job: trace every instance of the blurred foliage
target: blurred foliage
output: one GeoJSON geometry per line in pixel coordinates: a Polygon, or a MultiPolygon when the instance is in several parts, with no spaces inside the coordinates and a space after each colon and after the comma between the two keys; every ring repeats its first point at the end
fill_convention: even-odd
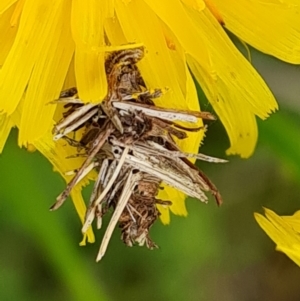
{"type": "MultiPolygon", "coordinates": [[[[70,200],[56,213],[47,210],[66,185],[57,173],[53,173],[51,165],[38,152],[30,153],[16,146],[17,130],[13,131],[0,158],[0,224],[2,236],[0,248],[0,301],[53,300],[100,300],[135,300],[218,301],[252,300],[299,301],[300,289],[300,269],[284,255],[275,251],[275,246],[254,221],[253,212],[261,212],[262,205],[271,208],[279,214],[291,214],[300,208],[299,196],[300,190],[300,142],[299,137],[300,119],[296,109],[297,94],[293,101],[287,100],[290,106],[285,106],[286,99],[280,100],[281,110],[266,121],[258,123],[260,136],[256,153],[248,161],[231,156],[228,164],[211,164],[199,161],[199,165],[205,171],[222,192],[224,203],[219,209],[212,198],[207,206],[195,200],[186,200],[189,214],[187,218],[172,216],[171,225],[164,226],[158,222],[152,229],[152,237],[161,248],[153,251],[138,247],[128,248],[120,240],[120,232],[116,229],[106,255],[98,265],[94,261],[104,231],[96,231],[97,243],[79,248],[81,238],[80,223],[70,200]]],[[[229,144],[220,121],[210,123],[201,152],[214,156],[224,157],[225,151],[229,144]]],[[[204,100],[203,110],[212,110],[209,104],[204,100]]],[[[262,59],[254,56],[253,64],[262,59]]],[[[84,193],[89,194],[88,187],[84,193]]],[[[264,61],[270,60],[265,56],[264,61]]]]}

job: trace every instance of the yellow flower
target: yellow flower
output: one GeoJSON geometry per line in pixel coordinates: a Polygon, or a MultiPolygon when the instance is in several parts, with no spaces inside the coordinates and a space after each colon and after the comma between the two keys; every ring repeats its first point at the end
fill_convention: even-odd
{"type": "Polygon", "coordinates": [[[292,216],[279,216],[275,213],[269,209],[265,209],[265,213],[266,217],[259,214],[255,213],[255,217],[260,226],[267,234],[276,244],[276,250],[280,251],[284,253],[300,267],[300,211],[298,211],[292,216]]]}
{"type": "MultiPolygon", "coordinates": [[[[69,150],[63,143],[54,144],[50,132],[58,117],[60,108],[48,103],[57,98],[62,89],[77,86],[80,98],[86,102],[99,102],[106,96],[107,88],[104,66],[105,52],[130,47],[134,44],[143,44],[146,50],[146,57],[138,64],[148,87],[168,87],[170,91],[157,101],[157,105],[185,109],[200,110],[196,91],[190,70],[200,84],[227,131],[230,142],[229,154],[238,154],[246,158],[252,154],[257,140],[257,129],[255,115],[263,119],[277,108],[277,103],[265,83],[251,65],[238,51],[227,36],[222,24],[241,38],[260,50],[292,63],[300,63],[300,54],[299,9],[296,0],[252,0],[231,1],[227,0],[83,0],[2,0],[0,4],[0,113],[0,152],[4,146],[11,127],[16,125],[19,129],[19,145],[33,145],[47,157],[68,182],[65,171],[80,166],[81,158],[65,159],[69,150]]],[[[169,197],[174,201],[171,210],[176,214],[187,215],[183,196],[169,189],[169,197]]],[[[197,152],[203,133],[190,135],[182,146],[185,151],[197,152]]],[[[79,192],[81,187],[88,182],[84,180],[73,194],[79,215],[83,218],[85,206],[79,192]]],[[[161,208],[164,223],[169,222],[169,210],[161,208]]]]}

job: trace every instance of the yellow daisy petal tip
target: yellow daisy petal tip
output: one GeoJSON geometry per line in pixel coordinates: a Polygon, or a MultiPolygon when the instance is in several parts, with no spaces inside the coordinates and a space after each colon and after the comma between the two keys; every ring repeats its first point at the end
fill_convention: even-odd
{"type": "Polygon", "coordinates": [[[271,216],[275,217],[274,216],[278,217],[280,216],[275,213],[275,212],[268,208],[264,207],[262,207],[267,218],[268,217],[273,217],[271,216]]]}
{"type": "Polygon", "coordinates": [[[170,215],[169,208],[166,206],[162,206],[164,205],[157,204],[157,208],[160,213],[160,219],[164,226],[165,225],[169,225],[170,223],[170,215]]]}
{"type": "Polygon", "coordinates": [[[270,224],[266,217],[265,218],[262,214],[256,213],[254,213],[254,217],[256,221],[263,230],[265,230],[267,226],[270,226],[270,224]]]}
{"type": "Polygon", "coordinates": [[[85,235],[83,235],[83,239],[82,240],[79,244],[79,246],[86,246],[86,242],[87,236],[85,235]]]}
{"type": "Polygon", "coordinates": [[[256,212],[253,213],[255,219],[257,219],[255,220],[259,219],[262,215],[256,212]]]}
{"type": "Polygon", "coordinates": [[[234,5],[230,5],[228,1],[220,0],[213,0],[214,4],[219,8],[225,20],[227,28],[246,42],[262,52],[276,57],[284,61],[294,64],[300,64],[300,39],[299,16],[299,1],[271,0],[273,1],[253,1],[243,0],[235,1],[234,5]]]}
{"type": "Polygon", "coordinates": [[[94,235],[83,234],[83,238],[81,242],[80,241],[79,246],[86,246],[86,242],[90,243],[94,243],[95,242],[95,238],[94,235]]]}
{"type": "Polygon", "coordinates": [[[273,211],[269,209],[264,207],[265,217],[258,213],[254,213],[254,217],[260,226],[266,233],[276,244],[276,250],[281,252],[285,254],[293,261],[300,266],[300,242],[299,233],[293,226],[293,224],[290,224],[291,220],[290,217],[283,217],[278,215],[273,211]]]}

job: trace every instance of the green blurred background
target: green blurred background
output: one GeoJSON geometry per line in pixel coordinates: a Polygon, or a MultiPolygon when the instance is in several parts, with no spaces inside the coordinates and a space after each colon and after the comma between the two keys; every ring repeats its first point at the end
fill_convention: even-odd
{"type": "MultiPolygon", "coordinates": [[[[191,199],[187,200],[188,218],[172,216],[170,226],[164,226],[159,222],[153,227],[151,235],[160,248],[152,251],[139,247],[128,248],[121,242],[118,228],[114,234],[107,252],[102,261],[96,265],[95,258],[104,231],[96,232],[97,243],[83,247],[78,247],[81,239],[80,222],[70,200],[57,213],[47,210],[65,185],[59,175],[53,172],[50,164],[37,152],[31,153],[17,147],[17,130],[12,132],[0,160],[0,224],[1,232],[0,255],[0,301],[52,300],[105,301],[128,300],[225,301],[250,300],[300,301],[300,269],[283,254],[275,251],[275,245],[258,226],[253,217],[253,212],[262,212],[262,206],[270,208],[282,215],[290,215],[300,208],[300,98],[300,66],[291,66],[252,51],[252,62],[263,76],[280,102],[280,111],[265,122],[259,122],[259,142],[255,153],[248,161],[232,156],[228,164],[216,164],[200,163],[201,167],[217,186],[222,194],[225,203],[218,209],[213,199],[206,205],[191,199]]],[[[221,123],[217,121],[210,124],[201,152],[214,156],[224,157],[229,144],[221,123]]],[[[201,97],[202,109],[213,112],[208,102],[201,97]]],[[[88,187],[84,193],[89,194],[88,187]]]]}

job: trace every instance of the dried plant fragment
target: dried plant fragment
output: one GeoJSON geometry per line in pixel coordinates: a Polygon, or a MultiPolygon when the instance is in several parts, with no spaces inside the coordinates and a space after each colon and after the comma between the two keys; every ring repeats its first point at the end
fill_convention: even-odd
{"type": "Polygon", "coordinates": [[[109,224],[107,228],[97,258],[98,262],[105,253],[114,228],[118,223],[121,230],[121,238],[126,245],[131,246],[135,244],[144,245],[151,249],[158,247],[149,237],[149,230],[160,214],[155,204],[171,205],[173,200],[165,201],[155,198],[163,182],[205,203],[209,199],[204,192],[211,192],[215,197],[219,205],[222,201],[219,192],[211,181],[192,163],[186,158],[195,158],[209,162],[222,163],[227,161],[200,154],[190,154],[181,151],[173,138],[185,139],[189,133],[206,129],[184,126],[175,122],[179,121],[191,124],[196,123],[199,118],[210,120],[216,119],[211,113],[171,109],[156,107],[153,100],[165,93],[165,89],[158,89],[148,90],[136,64],[144,56],[144,49],[140,47],[111,53],[107,57],[105,65],[109,89],[106,97],[100,104],[85,104],[78,98],[77,89],[73,88],[62,92],[59,99],[55,102],[64,103],[66,109],[61,120],[57,123],[53,130],[54,140],[64,139],[72,146],[77,148],[77,156],[86,157],[85,161],[79,169],[73,172],[74,176],[66,188],[58,197],[51,210],[58,209],[68,197],[74,186],[93,169],[97,171],[97,176],[88,206],[82,230],[84,234],[96,218],[97,228],[101,228],[103,216],[112,209],[113,213],[109,224]],[[79,129],[84,130],[80,139],[74,139],[74,132],[79,134],[79,129]]]}

